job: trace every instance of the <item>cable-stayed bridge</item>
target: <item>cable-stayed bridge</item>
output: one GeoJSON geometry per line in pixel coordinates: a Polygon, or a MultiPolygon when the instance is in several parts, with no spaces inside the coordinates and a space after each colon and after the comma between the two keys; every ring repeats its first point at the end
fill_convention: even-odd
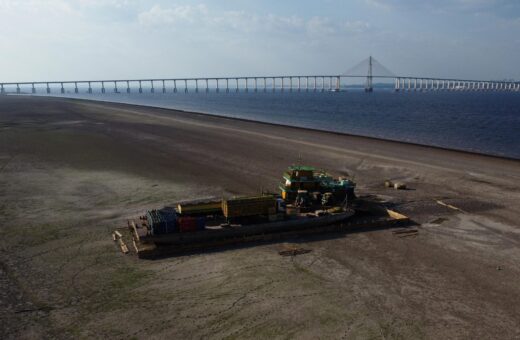
{"type": "Polygon", "coordinates": [[[372,92],[374,88],[374,79],[379,79],[383,81],[392,81],[395,91],[501,91],[520,92],[520,82],[512,81],[477,80],[406,76],[400,76],[394,74],[371,56],[339,75],[280,75],[258,76],[222,77],[171,78],[86,80],[15,82],[6,82],[0,83],[0,94],[15,93],[19,94],[26,93],[36,94],[41,93],[59,93],[64,94],[68,92],[79,93],[110,92],[119,93],[123,92],[130,93],[135,92],[140,93],[149,92],[153,93],[184,92],[208,92],[213,91],[217,92],[282,91],[341,91],[356,82],[363,81],[365,92],[372,92]]]}

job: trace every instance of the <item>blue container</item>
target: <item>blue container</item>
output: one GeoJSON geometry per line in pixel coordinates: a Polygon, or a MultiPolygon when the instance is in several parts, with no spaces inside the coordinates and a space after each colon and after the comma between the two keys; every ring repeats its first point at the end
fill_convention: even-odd
{"type": "Polygon", "coordinates": [[[152,235],[161,235],[166,234],[173,233],[177,232],[177,217],[175,209],[170,207],[166,207],[159,210],[152,210],[147,212],[147,218],[148,224],[151,230],[152,235]]]}
{"type": "Polygon", "coordinates": [[[164,225],[163,226],[163,233],[166,234],[173,233],[177,232],[177,215],[175,209],[170,207],[166,207],[158,211],[161,214],[164,225]]]}

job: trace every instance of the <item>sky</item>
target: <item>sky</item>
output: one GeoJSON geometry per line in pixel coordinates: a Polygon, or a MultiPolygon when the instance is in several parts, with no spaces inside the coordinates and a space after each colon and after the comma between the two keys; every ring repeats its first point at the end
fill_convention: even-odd
{"type": "Polygon", "coordinates": [[[520,0],[301,0],[219,0],[183,1],[145,0],[0,0],[0,82],[109,79],[331,74],[340,74],[371,55],[395,74],[401,75],[474,79],[520,79],[520,0]]]}

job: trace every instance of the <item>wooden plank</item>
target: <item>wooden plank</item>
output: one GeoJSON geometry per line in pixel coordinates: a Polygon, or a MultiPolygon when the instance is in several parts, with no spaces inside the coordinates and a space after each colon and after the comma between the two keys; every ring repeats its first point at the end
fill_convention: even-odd
{"type": "Polygon", "coordinates": [[[133,234],[134,239],[139,242],[140,240],[140,236],[139,236],[135,222],[133,220],[130,222],[131,230],[133,234]]]}
{"type": "Polygon", "coordinates": [[[129,252],[128,248],[124,241],[120,238],[119,239],[119,245],[121,249],[121,250],[124,254],[128,254],[129,252]]]}
{"type": "Polygon", "coordinates": [[[446,203],[440,200],[437,200],[436,203],[440,205],[444,206],[453,210],[459,211],[463,213],[465,213],[466,212],[461,209],[452,205],[446,203]]]}

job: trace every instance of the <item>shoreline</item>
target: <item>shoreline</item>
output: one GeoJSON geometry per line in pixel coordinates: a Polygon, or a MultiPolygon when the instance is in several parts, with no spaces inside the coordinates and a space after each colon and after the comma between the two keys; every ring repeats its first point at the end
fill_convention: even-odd
{"type": "Polygon", "coordinates": [[[473,151],[461,149],[444,147],[437,145],[431,145],[408,141],[404,141],[371,136],[354,134],[345,132],[333,131],[307,127],[290,125],[244,118],[227,116],[220,114],[214,114],[206,112],[200,112],[150,105],[125,103],[106,100],[64,97],[56,96],[42,96],[26,94],[14,95],[17,96],[23,96],[43,98],[51,98],[75,101],[84,102],[106,103],[125,106],[144,108],[151,108],[161,110],[165,110],[169,112],[180,112],[186,114],[197,115],[207,117],[212,117],[237,121],[260,124],[268,126],[274,126],[287,128],[335,135],[368,140],[379,142],[395,143],[396,144],[420,147],[428,149],[439,150],[469,155],[474,155],[487,157],[504,160],[515,161],[520,162],[520,158],[510,156],[473,151]]]}

